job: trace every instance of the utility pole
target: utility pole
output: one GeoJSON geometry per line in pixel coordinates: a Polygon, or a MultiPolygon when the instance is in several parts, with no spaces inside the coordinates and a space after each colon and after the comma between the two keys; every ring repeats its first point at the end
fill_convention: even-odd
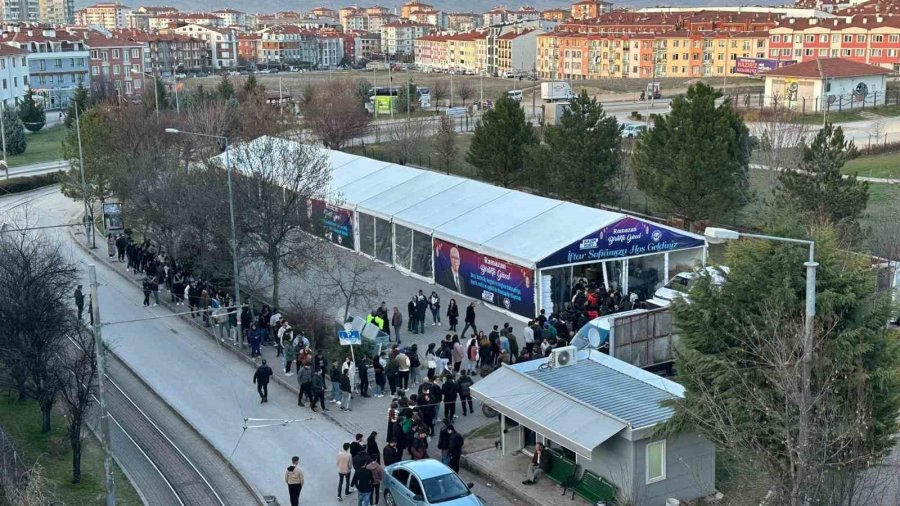
{"type": "Polygon", "coordinates": [[[89,264],[89,277],[91,300],[91,310],[93,321],[92,332],[97,364],[98,399],[99,397],[101,442],[104,448],[104,467],[106,486],[106,506],[115,506],[116,502],[115,489],[115,482],[112,467],[109,424],[109,415],[107,409],[105,393],[105,377],[106,373],[105,352],[101,335],[101,326],[99,311],[98,285],[95,264],[89,264]]]}
{"type": "Polygon", "coordinates": [[[0,107],[0,136],[2,136],[3,159],[3,163],[6,170],[6,179],[9,179],[9,167],[7,159],[7,149],[5,133],[5,100],[0,107]]]}

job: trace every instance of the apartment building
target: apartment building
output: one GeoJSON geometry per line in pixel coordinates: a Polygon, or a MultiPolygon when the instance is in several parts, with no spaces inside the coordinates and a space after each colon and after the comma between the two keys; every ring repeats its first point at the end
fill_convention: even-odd
{"type": "Polygon", "coordinates": [[[125,5],[118,3],[111,2],[107,3],[99,3],[85,8],[75,12],[75,24],[85,26],[100,26],[110,31],[127,27],[127,16],[131,12],[131,8],[125,5]]]}
{"type": "Polygon", "coordinates": [[[527,5],[521,7],[515,11],[514,16],[514,22],[532,21],[536,21],[542,18],[541,17],[542,13],[531,6],[527,5]]]}
{"type": "Polygon", "coordinates": [[[581,0],[572,4],[570,14],[573,19],[593,19],[598,18],[601,14],[609,12],[612,10],[613,5],[612,3],[595,0],[581,0]]]}
{"type": "Polygon", "coordinates": [[[496,7],[482,14],[483,20],[483,26],[487,27],[513,21],[515,20],[515,13],[511,10],[505,7],[496,7]]]}
{"type": "Polygon", "coordinates": [[[351,61],[358,62],[363,59],[371,60],[377,55],[382,54],[381,39],[380,33],[368,32],[359,32],[354,34],[353,41],[353,53],[351,56],[351,61]]]}
{"type": "Polygon", "coordinates": [[[152,7],[142,6],[133,10],[126,15],[126,28],[142,30],[150,30],[150,19],[162,15],[179,13],[178,9],[171,7],[152,7]]]}
{"type": "Polygon", "coordinates": [[[80,83],[89,86],[89,67],[88,63],[89,53],[84,41],[80,36],[63,30],[35,27],[16,27],[11,31],[4,33],[1,40],[3,44],[16,47],[27,52],[27,58],[29,77],[29,84],[36,93],[43,97],[48,110],[64,109],[80,83]]]}
{"type": "Polygon", "coordinates": [[[446,52],[447,64],[447,68],[452,71],[466,71],[474,73],[479,73],[486,69],[486,65],[485,57],[488,34],[477,31],[460,33],[451,35],[447,37],[447,48],[446,52]]]}
{"type": "Polygon", "coordinates": [[[309,34],[295,25],[280,25],[266,28],[257,32],[260,37],[257,52],[257,61],[263,63],[298,63],[303,62],[313,67],[316,60],[317,44],[309,34]]]}
{"type": "Polygon", "coordinates": [[[447,15],[442,11],[433,8],[429,9],[412,11],[407,19],[412,22],[426,24],[439,29],[443,29],[447,27],[449,23],[447,15]]]}
{"type": "Polygon", "coordinates": [[[227,8],[215,10],[210,12],[211,15],[220,18],[223,22],[223,26],[247,26],[247,17],[246,13],[234,9],[227,8]]]}
{"type": "Polygon", "coordinates": [[[236,32],[232,29],[207,26],[192,23],[172,29],[172,32],[192,37],[204,41],[206,48],[205,60],[202,64],[204,68],[221,69],[233,68],[237,65],[238,47],[236,32]]]}
{"type": "Polygon", "coordinates": [[[253,33],[241,33],[237,35],[239,64],[242,65],[246,62],[253,63],[257,62],[259,58],[258,49],[263,36],[255,32],[253,33]]]}
{"type": "Polygon", "coordinates": [[[41,9],[40,0],[0,0],[0,17],[3,21],[10,22],[22,22],[27,21],[34,22],[39,20],[41,9]]]}
{"type": "Polygon", "coordinates": [[[606,33],[601,34],[561,32],[544,33],[537,36],[537,70],[539,78],[572,80],[606,78],[623,78],[682,77],[686,78],[738,76],[735,62],[739,58],[762,58],[766,55],[767,32],[705,32],[681,30],[658,34],[606,33]]]}
{"type": "Polygon", "coordinates": [[[336,20],[340,17],[338,11],[330,8],[324,7],[315,7],[310,12],[315,15],[321,17],[326,17],[331,18],[336,20]]]}
{"type": "Polygon", "coordinates": [[[125,40],[140,43],[145,46],[145,71],[157,75],[170,75],[176,67],[185,70],[204,70],[203,66],[205,59],[207,45],[204,41],[198,38],[172,33],[154,33],[133,29],[127,29],[114,32],[114,37],[125,40]]]}
{"type": "Polygon", "coordinates": [[[0,44],[0,100],[5,107],[15,107],[18,100],[24,96],[29,86],[29,71],[27,59],[27,51],[16,46],[5,44],[0,44]]]}
{"type": "Polygon", "coordinates": [[[91,32],[84,41],[89,51],[90,81],[92,93],[131,101],[136,99],[142,94],[145,68],[144,45],[138,42],[129,41],[112,37],[107,37],[97,32],[91,32]]]}
{"type": "Polygon", "coordinates": [[[790,18],[783,20],[774,28],[769,31],[767,58],[779,60],[793,60],[800,62],[821,58],[843,58],[900,71],[900,17],[859,15],[846,18],[818,19],[813,18],[803,19],[790,18]]]}
{"type": "Polygon", "coordinates": [[[548,21],[563,22],[571,16],[570,10],[559,8],[555,8],[546,10],[541,13],[541,19],[548,21]]]}
{"type": "Polygon", "coordinates": [[[382,50],[387,54],[392,55],[413,55],[414,51],[414,41],[428,33],[432,27],[428,24],[408,22],[396,22],[383,25],[380,30],[382,50]]]}
{"type": "Polygon", "coordinates": [[[61,25],[66,24],[73,24],[75,20],[74,13],[74,0],[38,0],[39,12],[39,20],[41,23],[61,25]]]}
{"type": "Polygon", "coordinates": [[[517,75],[534,71],[536,67],[537,36],[546,32],[538,29],[518,29],[514,28],[497,36],[495,40],[494,59],[488,62],[487,69],[490,74],[500,76],[510,73],[517,75]]]}
{"type": "Polygon", "coordinates": [[[448,24],[447,29],[455,31],[470,31],[479,28],[483,25],[483,16],[481,15],[469,12],[469,13],[447,13],[448,24]]]}
{"type": "Polygon", "coordinates": [[[333,68],[339,66],[344,57],[344,37],[339,33],[328,31],[322,31],[312,36],[316,43],[317,52],[316,54],[315,67],[320,68],[333,68]]]}
{"type": "Polygon", "coordinates": [[[345,16],[340,23],[345,31],[357,31],[380,32],[382,27],[386,25],[399,22],[400,18],[393,14],[388,13],[380,14],[370,14],[363,11],[358,12],[345,16]]]}
{"type": "Polygon", "coordinates": [[[150,30],[162,30],[180,24],[193,24],[214,27],[223,27],[227,26],[224,19],[216,15],[205,13],[189,13],[175,12],[171,13],[162,14],[149,18],[148,22],[150,30]]]}

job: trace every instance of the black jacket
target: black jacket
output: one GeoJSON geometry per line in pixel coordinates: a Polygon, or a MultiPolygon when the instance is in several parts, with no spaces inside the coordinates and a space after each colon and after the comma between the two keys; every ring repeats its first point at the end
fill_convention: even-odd
{"type": "Polygon", "coordinates": [[[540,452],[540,458],[538,458],[538,454],[539,453],[535,452],[532,459],[532,464],[535,464],[541,469],[545,472],[549,471],[550,467],[550,456],[547,450],[545,449],[540,452]]]}
{"type": "Polygon", "coordinates": [[[383,453],[383,464],[386,466],[390,465],[399,461],[398,449],[393,446],[389,445],[384,448],[383,453]]]}
{"type": "Polygon", "coordinates": [[[267,365],[260,365],[257,369],[253,377],[253,383],[267,384],[270,378],[273,374],[272,369],[267,365]]]}
{"type": "Polygon", "coordinates": [[[450,433],[448,428],[444,427],[439,433],[438,443],[437,448],[441,450],[445,450],[449,449],[449,441],[450,433]]]}
{"type": "Polygon", "coordinates": [[[357,491],[360,493],[370,493],[372,490],[374,485],[372,471],[365,467],[363,467],[356,470],[356,473],[353,478],[356,484],[357,491]]]}
{"type": "Polygon", "coordinates": [[[351,392],[352,388],[350,380],[348,376],[343,375],[341,376],[340,385],[340,390],[343,392],[351,392]]]}
{"type": "Polygon", "coordinates": [[[445,381],[442,387],[443,400],[448,403],[452,403],[456,401],[459,392],[459,388],[457,384],[454,380],[449,379],[445,381]]]}
{"type": "Polygon", "coordinates": [[[408,315],[410,319],[415,319],[416,307],[415,303],[411,300],[408,304],[408,315]]]}
{"type": "Polygon", "coordinates": [[[475,322],[475,312],[473,307],[472,306],[468,306],[466,310],[466,312],[465,323],[469,323],[470,324],[475,322]]]}
{"type": "Polygon", "coordinates": [[[472,379],[467,375],[465,376],[461,376],[457,383],[459,390],[459,394],[462,396],[466,396],[470,395],[470,388],[474,383],[472,379]]]}
{"type": "Polygon", "coordinates": [[[461,455],[464,443],[464,439],[458,432],[454,431],[453,433],[449,435],[448,442],[448,449],[451,455],[457,456],[461,455]]]}

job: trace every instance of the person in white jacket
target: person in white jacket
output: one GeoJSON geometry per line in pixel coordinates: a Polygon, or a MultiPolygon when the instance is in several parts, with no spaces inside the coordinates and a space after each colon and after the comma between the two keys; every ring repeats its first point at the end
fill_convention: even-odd
{"type": "Polygon", "coordinates": [[[523,333],[523,337],[525,344],[525,346],[529,353],[533,352],[534,340],[534,332],[531,327],[534,322],[530,321],[524,328],[523,333]]]}

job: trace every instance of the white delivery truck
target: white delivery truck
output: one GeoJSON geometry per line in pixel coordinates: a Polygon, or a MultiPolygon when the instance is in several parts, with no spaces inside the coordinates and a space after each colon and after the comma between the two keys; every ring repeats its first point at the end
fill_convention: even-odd
{"type": "Polygon", "coordinates": [[[541,82],[541,97],[543,101],[547,102],[564,101],[568,101],[574,98],[574,93],[568,82],[562,81],[541,82]]]}

